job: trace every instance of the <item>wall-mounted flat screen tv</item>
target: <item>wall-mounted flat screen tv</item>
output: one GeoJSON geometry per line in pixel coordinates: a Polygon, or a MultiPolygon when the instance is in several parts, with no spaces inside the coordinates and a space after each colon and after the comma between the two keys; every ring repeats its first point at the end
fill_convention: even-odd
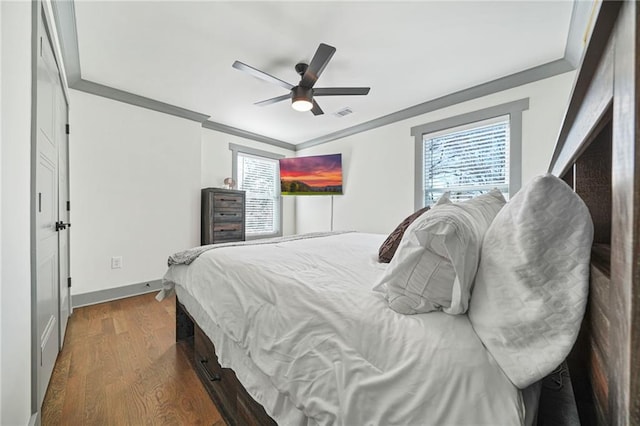
{"type": "Polygon", "coordinates": [[[279,160],[280,171],[281,191],[281,195],[343,195],[342,168],[341,154],[332,154],[330,155],[323,155],[289,158],[283,158],[279,160]]]}

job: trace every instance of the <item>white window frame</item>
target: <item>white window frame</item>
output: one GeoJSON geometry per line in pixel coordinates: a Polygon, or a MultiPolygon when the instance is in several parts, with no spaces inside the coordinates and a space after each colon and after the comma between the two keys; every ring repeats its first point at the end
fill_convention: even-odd
{"type": "Polygon", "coordinates": [[[513,196],[521,187],[522,161],[522,112],[529,109],[529,97],[511,102],[425,124],[411,128],[411,133],[415,141],[415,171],[414,204],[416,210],[424,206],[424,136],[448,130],[456,131],[459,127],[499,117],[509,115],[510,138],[509,143],[509,197],[513,196]]]}
{"type": "MultiPolygon", "coordinates": [[[[231,143],[229,143],[229,148],[232,152],[232,177],[236,183],[238,180],[238,153],[240,153],[256,157],[261,157],[273,160],[278,160],[285,157],[284,155],[277,154],[270,152],[231,143]]],[[[253,235],[247,234],[245,229],[246,240],[251,240],[274,237],[283,235],[283,206],[282,197],[280,194],[280,186],[278,183],[277,187],[279,203],[277,204],[278,214],[278,228],[277,232],[265,234],[253,235]]]]}

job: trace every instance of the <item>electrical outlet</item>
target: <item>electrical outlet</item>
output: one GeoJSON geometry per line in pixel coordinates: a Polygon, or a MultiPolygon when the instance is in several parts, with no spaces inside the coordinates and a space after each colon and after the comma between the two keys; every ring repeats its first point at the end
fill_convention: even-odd
{"type": "Polygon", "coordinates": [[[111,258],[111,268],[114,269],[118,269],[122,268],[123,259],[122,256],[115,256],[111,258]]]}

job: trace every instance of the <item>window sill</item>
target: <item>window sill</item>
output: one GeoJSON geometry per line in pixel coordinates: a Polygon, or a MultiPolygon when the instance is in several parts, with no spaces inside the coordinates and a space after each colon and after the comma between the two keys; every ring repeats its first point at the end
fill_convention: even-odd
{"type": "Polygon", "coordinates": [[[279,233],[262,234],[256,235],[246,235],[245,239],[248,241],[264,239],[273,238],[282,236],[282,232],[277,232],[279,233]]]}

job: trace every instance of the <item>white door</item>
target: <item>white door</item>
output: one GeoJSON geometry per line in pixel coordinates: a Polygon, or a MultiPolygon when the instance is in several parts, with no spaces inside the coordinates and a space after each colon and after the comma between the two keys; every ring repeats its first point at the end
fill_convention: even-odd
{"type": "Polygon", "coordinates": [[[38,349],[37,354],[38,408],[42,404],[59,349],[59,242],[56,227],[59,211],[58,173],[59,149],[57,102],[60,95],[60,85],[56,63],[46,31],[41,22],[39,30],[39,49],[37,73],[37,123],[36,180],[35,202],[36,228],[36,300],[38,349]]]}
{"type": "Polygon", "coordinates": [[[59,349],[63,347],[65,333],[68,319],[70,314],[70,287],[69,238],[70,229],[69,194],[69,189],[68,144],[68,136],[66,131],[67,115],[67,106],[61,86],[58,88],[56,99],[57,103],[56,126],[56,134],[58,138],[59,157],[58,168],[58,188],[59,192],[58,215],[58,220],[62,225],[58,227],[59,249],[59,349]]]}

